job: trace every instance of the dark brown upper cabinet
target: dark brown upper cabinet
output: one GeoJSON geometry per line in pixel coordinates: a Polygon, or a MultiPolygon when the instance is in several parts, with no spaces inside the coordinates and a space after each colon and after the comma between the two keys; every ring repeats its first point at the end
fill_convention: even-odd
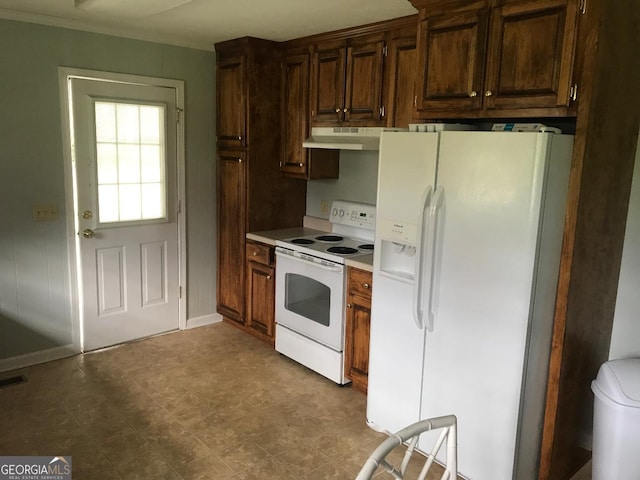
{"type": "Polygon", "coordinates": [[[286,52],[282,64],[281,99],[281,135],[282,139],[280,169],[286,176],[304,179],[337,179],[339,172],[339,155],[338,151],[316,152],[303,148],[302,141],[310,135],[309,120],[309,86],[310,54],[308,49],[298,49],[286,52]]]}
{"type": "Polygon", "coordinates": [[[507,3],[493,10],[491,19],[485,90],[485,108],[490,109],[535,108],[569,107],[576,29],[578,5],[577,0],[532,0],[527,2],[507,3]]]}
{"type": "Polygon", "coordinates": [[[385,122],[382,104],[383,92],[383,62],[385,46],[384,34],[380,33],[342,40],[328,41],[312,45],[311,88],[311,125],[352,125],[383,126],[385,122]]]}
{"type": "Polygon", "coordinates": [[[216,112],[217,132],[217,148],[240,149],[245,147],[246,130],[245,77],[245,55],[234,55],[223,61],[218,62],[216,71],[217,81],[217,108],[216,112]]]}
{"type": "Polygon", "coordinates": [[[420,23],[418,37],[418,63],[419,73],[416,83],[416,109],[420,118],[479,117],[512,117],[563,116],[572,115],[571,103],[575,96],[575,88],[572,84],[578,10],[578,0],[479,0],[467,2],[459,0],[413,0],[414,5],[420,9],[420,23]]]}
{"type": "Polygon", "coordinates": [[[465,11],[425,17],[420,20],[418,56],[419,74],[416,88],[417,96],[417,108],[420,113],[435,110],[470,110],[482,108],[482,92],[489,10],[486,6],[465,11]]]}
{"type": "Polygon", "coordinates": [[[406,28],[389,32],[387,43],[387,54],[384,77],[385,105],[386,126],[406,128],[411,123],[415,123],[414,114],[414,85],[416,76],[417,50],[416,36],[417,30],[414,23],[413,27],[406,28]]]}

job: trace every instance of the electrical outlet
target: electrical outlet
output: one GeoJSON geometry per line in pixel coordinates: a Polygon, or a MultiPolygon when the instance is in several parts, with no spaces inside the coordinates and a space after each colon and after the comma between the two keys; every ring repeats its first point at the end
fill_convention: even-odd
{"type": "Polygon", "coordinates": [[[326,201],[327,200],[322,200],[320,203],[320,214],[323,216],[327,216],[328,218],[330,211],[330,202],[326,201]]]}
{"type": "Polygon", "coordinates": [[[35,221],[49,221],[58,219],[58,209],[57,205],[53,204],[43,204],[39,205],[34,205],[32,208],[32,219],[35,221]]]}

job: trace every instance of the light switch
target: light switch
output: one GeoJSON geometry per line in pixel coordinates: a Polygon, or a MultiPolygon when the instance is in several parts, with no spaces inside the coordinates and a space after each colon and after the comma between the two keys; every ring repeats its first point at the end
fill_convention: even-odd
{"type": "Polygon", "coordinates": [[[58,219],[58,209],[57,205],[53,204],[41,204],[32,206],[32,219],[35,221],[49,221],[58,219]]]}

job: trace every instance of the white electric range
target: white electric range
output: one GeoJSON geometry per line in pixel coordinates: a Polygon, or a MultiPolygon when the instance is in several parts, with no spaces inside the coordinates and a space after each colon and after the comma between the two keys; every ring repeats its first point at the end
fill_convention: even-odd
{"type": "Polygon", "coordinates": [[[276,241],[277,266],[276,271],[276,323],[275,346],[276,350],[339,384],[350,382],[344,376],[343,356],[344,342],[345,288],[346,278],[345,259],[373,253],[373,246],[375,230],[375,205],[341,201],[333,201],[329,220],[333,230],[326,234],[292,238],[276,241]]]}

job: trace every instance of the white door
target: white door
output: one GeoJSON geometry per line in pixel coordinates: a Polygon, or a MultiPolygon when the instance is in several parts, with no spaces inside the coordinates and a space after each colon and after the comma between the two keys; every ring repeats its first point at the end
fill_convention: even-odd
{"type": "Polygon", "coordinates": [[[422,419],[454,413],[458,420],[458,470],[465,477],[481,480],[512,479],[520,397],[535,268],[544,179],[546,175],[546,134],[502,132],[443,132],[441,136],[437,185],[444,190],[442,205],[438,212],[438,244],[436,250],[437,265],[434,275],[434,329],[426,334],[422,408],[422,419]]]}
{"type": "Polygon", "coordinates": [[[75,167],[77,230],[79,237],[79,273],[84,350],[91,350],[175,329],[179,327],[179,271],[178,252],[176,130],[176,96],[173,88],[127,84],[75,78],[71,80],[72,112],[72,148],[75,167]]]}
{"type": "Polygon", "coordinates": [[[424,352],[424,329],[419,328],[414,318],[414,281],[418,267],[416,246],[419,241],[424,206],[429,199],[429,193],[435,188],[439,133],[384,132],[381,137],[378,179],[377,216],[374,256],[373,289],[370,334],[370,347],[367,410],[367,419],[372,428],[394,432],[419,420],[424,352]]]}

